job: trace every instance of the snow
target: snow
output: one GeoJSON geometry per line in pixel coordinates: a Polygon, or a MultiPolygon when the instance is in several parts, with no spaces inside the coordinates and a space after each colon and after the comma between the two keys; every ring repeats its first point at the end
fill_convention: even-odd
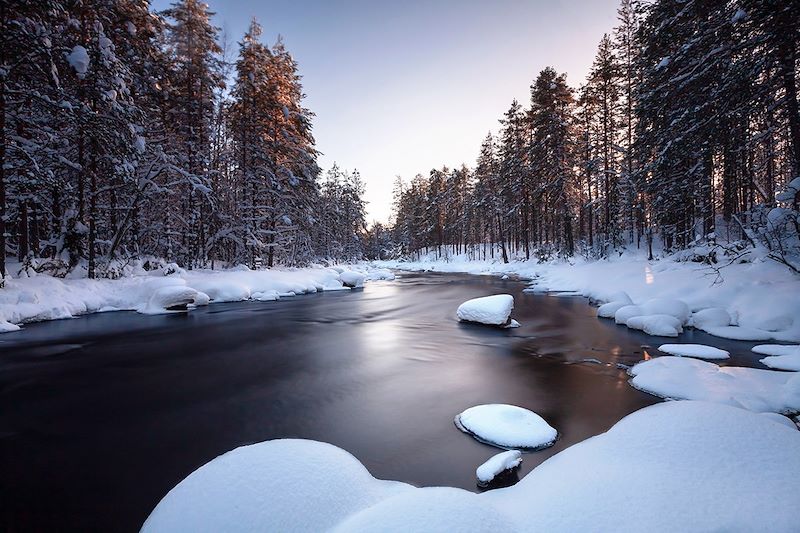
{"type": "Polygon", "coordinates": [[[683,331],[680,320],[671,315],[663,314],[645,315],[635,316],[627,320],[626,325],[632,329],[641,330],[650,335],[657,336],[672,337],[676,337],[683,331]]]}
{"type": "MultiPolygon", "coordinates": [[[[169,308],[193,308],[213,302],[233,302],[245,300],[272,301],[280,297],[334,290],[351,290],[344,286],[340,278],[350,272],[355,277],[366,279],[375,269],[367,266],[354,266],[352,270],[342,269],[342,273],[321,266],[295,269],[251,270],[245,266],[220,270],[198,269],[187,271],[174,264],[166,264],[155,270],[143,270],[142,261],[131,264],[120,279],[61,279],[31,271],[23,276],[6,278],[6,285],[0,293],[0,333],[17,330],[19,324],[45,320],[64,319],[90,313],[112,310],[135,310],[144,314],[169,312],[169,308]]],[[[385,271],[378,271],[375,276],[381,279],[391,279],[385,271]]]]}
{"type": "Polygon", "coordinates": [[[692,357],[702,359],[720,360],[730,358],[730,352],[714,347],[700,344],[664,344],[658,347],[659,351],[670,354],[670,355],[692,357]]]}
{"type": "Polygon", "coordinates": [[[739,326],[720,326],[718,327],[706,327],[704,330],[708,333],[715,336],[732,340],[751,341],[762,341],[771,339],[772,335],[769,332],[755,328],[739,326]]]}
{"type": "Polygon", "coordinates": [[[362,287],[366,277],[365,275],[359,272],[348,271],[344,271],[339,274],[339,278],[342,283],[346,286],[355,288],[358,287],[362,287]]]}
{"type": "Polygon", "coordinates": [[[536,413],[518,406],[503,404],[487,404],[469,408],[455,417],[455,422],[458,428],[481,441],[501,448],[512,449],[538,449],[550,446],[554,443],[557,437],[557,431],[536,413]]]}
{"type": "Polygon", "coordinates": [[[633,387],[663,398],[698,400],[727,404],[757,412],[774,412],[782,414],[800,412],[800,374],[741,367],[721,367],[716,364],[689,358],[666,356],[641,362],[632,367],[629,372],[633,378],[630,382],[633,387]]]}
{"type": "Polygon", "coordinates": [[[418,488],[402,483],[377,480],[350,454],[329,444],[300,440],[276,440],[242,447],[217,458],[196,470],[169,492],[154,509],[141,530],[146,533],[194,531],[509,531],[646,531],[654,533],[674,531],[797,531],[796,507],[800,468],[800,433],[775,418],[724,405],[679,400],[650,406],[627,416],[607,431],[554,455],[512,487],[476,494],[456,488],[418,488]]]}
{"type": "Polygon", "coordinates": [[[773,355],[760,359],[760,362],[766,366],[777,370],[796,371],[800,371],[800,347],[795,347],[793,351],[787,350],[783,355],[773,355]]]}
{"type": "Polygon", "coordinates": [[[790,355],[800,350],[800,345],[788,345],[767,344],[763,345],[757,345],[752,348],[752,352],[760,354],[774,356],[790,355]]]}
{"type": "Polygon", "coordinates": [[[68,63],[76,72],[79,77],[83,78],[88,71],[90,60],[87,50],[83,46],[75,45],[66,57],[68,63]]]}
{"type": "Polygon", "coordinates": [[[788,417],[780,414],[769,412],[764,412],[759,414],[777,423],[781,424],[794,430],[798,430],[798,426],[788,417]]]}
{"type": "Polygon", "coordinates": [[[623,307],[630,305],[630,302],[620,301],[613,301],[602,305],[598,308],[597,312],[597,316],[603,318],[614,318],[617,311],[623,307]]]}
{"type": "Polygon", "coordinates": [[[691,322],[694,327],[699,329],[704,330],[710,327],[722,327],[729,326],[732,322],[732,317],[725,309],[714,307],[700,310],[692,314],[691,322]]]}
{"type": "MultiPolygon", "coordinates": [[[[199,293],[194,289],[189,287],[176,285],[157,288],[153,293],[145,306],[137,310],[141,313],[146,314],[158,314],[182,310],[186,310],[189,304],[194,304],[195,300],[199,293]]],[[[204,298],[200,297],[201,303],[204,298]]]]}
{"type": "MultiPolygon", "coordinates": [[[[735,263],[715,271],[705,265],[685,260],[684,252],[649,261],[644,251],[630,250],[621,255],[602,260],[589,260],[579,257],[540,263],[536,260],[512,259],[507,265],[500,260],[473,260],[467,255],[446,255],[439,259],[434,252],[416,261],[381,261],[373,263],[378,267],[414,271],[461,272],[499,276],[516,274],[518,278],[531,280],[525,293],[568,292],[577,293],[602,304],[618,302],[639,307],[617,323],[624,324],[634,316],[646,314],[671,314],[682,321],[687,307],[691,314],[683,325],[702,329],[732,326],[749,329],[725,329],[711,331],[727,336],[771,339],[782,342],[800,342],[800,282],[800,278],[783,265],[753,253],[747,263],[735,263]],[[655,307],[659,300],[672,300],[671,304],[655,310],[643,309],[646,302],[655,307]],[[766,325],[776,330],[767,332],[766,325]]],[[[618,307],[614,314],[626,308],[618,303],[598,311],[598,316],[610,318],[613,307],[618,307]]]]}
{"type": "Polygon", "coordinates": [[[514,304],[513,296],[508,294],[499,294],[469,300],[461,304],[457,310],[457,318],[462,321],[475,322],[490,325],[504,325],[509,323],[514,304]]]}
{"type": "Polygon", "coordinates": [[[481,465],[476,470],[476,476],[478,481],[483,484],[487,484],[493,480],[496,476],[504,472],[518,467],[522,462],[522,453],[518,450],[509,450],[495,455],[481,465]]]}

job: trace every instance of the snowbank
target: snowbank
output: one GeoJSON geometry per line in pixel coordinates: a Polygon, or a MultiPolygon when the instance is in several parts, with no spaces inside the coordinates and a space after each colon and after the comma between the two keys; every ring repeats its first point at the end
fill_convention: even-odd
{"type": "Polygon", "coordinates": [[[518,450],[509,450],[495,455],[481,465],[476,470],[476,475],[478,482],[482,485],[487,485],[499,475],[504,472],[514,469],[520,466],[522,462],[522,453],[518,450]]]}
{"type": "Polygon", "coordinates": [[[416,488],[406,484],[376,480],[352,455],[328,444],[300,440],[278,440],[241,447],[202,466],[171,490],[154,509],[141,530],[146,533],[204,531],[531,531],[762,531],[783,532],[796,531],[796,503],[800,471],[800,432],[773,419],[725,405],[682,401],[653,405],[627,416],[605,433],[571,447],[544,462],[513,487],[476,494],[456,488],[416,488]],[[641,498],[656,491],[657,497],[641,498]]]}
{"type": "Polygon", "coordinates": [[[721,367],[716,364],[689,358],[665,356],[638,363],[628,371],[633,377],[630,383],[636,388],[663,398],[698,400],[726,404],[757,412],[770,412],[789,414],[800,412],[800,374],[741,367],[721,367]]]}
{"type": "Polygon", "coordinates": [[[284,297],[330,290],[349,290],[344,281],[360,287],[373,271],[377,279],[392,279],[385,272],[362,264],[340,272],[331,268],[315,267],[296,269],[249,270],[246,266],[222,270],[185,270],[173,264],[156,270],[146,271],[139,265],[126,276],[116,280],[106,279],[62,279],[40,274],[6,279],[6,287],[0,290],[0,333],[19,329],[18,324],[46,320],[63,319],[100,311],[119,310],[134,310],[146,314],[184,310],[214,302],[232,302],[245,300],[272,301],[284,297]]]}
{"type": "Polygon", "coordinates": [[[730,352],[710,346],[698,344],[664,344],[658,347],[659,351],[670,354],[670,355],[692,357],[702,359],[720,360],[730,358],[730,352]]]}
{"type": "Polygon", "coordinates": [[[800,345],[757,345],[752,348],[753,352],[770,356],[760,359],[760,362],[769,367],[777,370],[800,371],[800,345]]]}
{"type": "Polygon", "coordinates": [[[524,449],[528,450],[544,448],[553,444],[557,437],[557,431],[538,415],[532,411],[516,406],[504,404],[487,404],[473,407],[466,410],[455,417],[455,423],[458,428],[481,441],[501,448],[512,449],[524,449]]]}
{"type": "Polygon", "coordinates": [[[477,298],[469,300],[461,304],[457,310],[457,317],[462,321],[475,322],[490,325],[503,325],[510,324],[510,317],[514,304],[513,296],[506,294],[495,295],[477,298]]]}

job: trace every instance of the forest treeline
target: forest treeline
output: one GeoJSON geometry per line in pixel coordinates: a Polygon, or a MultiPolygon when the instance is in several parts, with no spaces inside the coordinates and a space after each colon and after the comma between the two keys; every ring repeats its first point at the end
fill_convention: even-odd
{"type": "Polygon", "coordinates": [[[590,73],[578,90],[569,86],[565,75],[548,66],[533,81],[527,106],[514,100],[500,121],[499,133],[483,140],[475,168],[437,169],[408,181],[396,180],[394,202],[394,228],[372,236],[395,254],[440,253],[467,253],[474,257],[492,255],[545,259],[579,253],[589,257],[605,257],[632,245],[651,250],[654,238],[667,250],[683,249],[699,242],[740,242],[739,246],[765,246],[771,256],[797,270],[800,178],[800,115],[798,111],[798,43],[800,35],[800,2],[781,0],[660,0],[649,2],[622,0],[618,13],[618,25],[600,41],[590,73]]]}
{"type": "Polygon", "coordinates": [[[228,50],[207,5],[197,0],[179,0],[162,13],[153,12],[147,0],[15,0],[0,2],[0,140],[0,267],[0,273],[6,275],[6,257],[22,262],[22,267],[60,275],[117,276],[126,260],[151,256],[190,268],[242,263],[250,265],[301,264],[319,257],[344,260],[360,258],[365,222],[362,182],[357,172],[349,173],[335,167],[321,180],[312,128],[313,113],[305,108],[298,66],[280,39],[272,46],[264,45],[259,24],[254,20],[234,51],[228,50]]]}

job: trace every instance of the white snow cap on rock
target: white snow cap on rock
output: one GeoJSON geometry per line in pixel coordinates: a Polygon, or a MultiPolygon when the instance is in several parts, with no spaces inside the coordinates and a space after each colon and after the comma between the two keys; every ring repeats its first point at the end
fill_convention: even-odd
{"type": "Polygon", "coordinates": [[[696,328],[704,330],[709,327],[722,327],[729,326],[732,322],[732,318],[726,309],[712,307],[700,310],[692,314],[691,321],[691,325],[696,328]]]}
{"type": "Polygon", "coordinates": [[[346,286],[351,288],[362,287],[366,277],[365,275],[359,272],[349,271],[344,271],[339,274],[339,278],[342,283],[346,286]]]}
{"type": "Polygon", "coordinates": [[[650,335],[668,337],[677,337],[682,331],[681,321],[677,318],[671,315],[665,314],[655,314],[651,315],[645,315],[635,316],[627,320],[626,324],[629,329],[641,330],[650,335]]]}
{"type": "Polygon", "coordinates": [[[193,304],[198,293],[195,289],[181,285],[171,285],[158,288],[152,294],[146,305],[136,310],[143,314],[159,314],[182,310],[186,310],[188,305],[193,304]]]}
{"type": "Polygon", "coordinates": [[[518,450],[509,450],[495,455],[481,465],[476,470],[476,476],[479,482],[483,484],[488,484],[498,475],[504,472],[518,467],[522,462],[522,453],[518,450]]]}
{"type": "Polygon", "coordinates": [[[670,355],[692,357],[702,359],[722,360],[730,358],[730,352],[710,346],[699,344],[664,344],[658,347],[659,351],[670,354],[670,355]]]}
{"type": "Polygon", "coordinates": [[[733,340],[752,341],[762,341],[772,339],[771,333],[766,331],[750,327],[736,326],[719,326],[717,327],[707,327],[703,330],[714,336],[733,340]]]}
{"type": "Polygon", "coordinates": [[[510,531],[646,531],[650,532],[751,531],[791,532],[797,530],[797,485],[800,478],[800,433],[766,416],[723,405],[700,402],[680,401],[660,403],[640,410],[619,421],[609,431],[568,448],[545,461],[514,486],[478,494],[454,488],[416,488],[406,484],[375,479],[352,455],[329,444],[299,440],[277,440],[242,447],[216,458],[186,477],[161,500],[143,525],[143,533],[279,531],[510,531]],[[658,486],[659,498],[640,498],[658,486]]]}
{"type": "Polygon", "coordinates": [[[790,355],[800,351],[800,345],[789,345],[767,344],[762,345],[756,345],[751,350],[755,353],[772,356],[777,356],[790,355]]]}
{"type": "Polygon", "coordinates": [[[550,446],[554,443],[557,437],[557,431],[536,413],[518,406],[503,404],[487,404],[473,407],[466,410],[455,417],[455,422],[458,428],[483,442],[505,449],[538,449],[550,446]]]}
{"type": "Polygon", "coordinates": [[[741,367],[721,367],[714,363],[681,357],[663,356],[639,363],[632,367],[629,372],[634,378],[629,382],[636,388],[663,398],[697,400],[726,404],[758,412],[774,412],[784,414],[800,412],[800,374],[741,367]]]}
{"type": "Polygon", "coordinates": [[[472,299],[465,302],[460,305],[457,310],[457,316],[460,320],[464,321],[481,323],[491,325],[504,325],[510,323],[510,317],[514,304],[513,296],[508,294],[499,294],[497,295],[489,296],[472,299]]]}
{"type": "MultiPolygon", "coordinates": [[[[773,355],[760,359],[761,363],[769,367],[777,370],[796,371],[800,371],[800,346],[783,346],[780,348],[787,348],[779,355],[773,355]]],[[[775,349],[778,346],[774,345],[773,351],[780,351],[775,349]]],[[[752,351],[756,351],[758,347],[754,347],[752,351]]]]}

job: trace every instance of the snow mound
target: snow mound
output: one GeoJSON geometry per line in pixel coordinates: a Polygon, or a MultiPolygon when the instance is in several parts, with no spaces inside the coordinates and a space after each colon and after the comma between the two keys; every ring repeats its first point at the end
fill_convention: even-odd
{"type": "Polygon", "coordinates": [[[698,344],[664,344],[658,347],[659,351],[670,354],[670,355],[692,357],[702,359],[710,359],[715,360],[728,359],[731,354],[727,351],[710,346],[698,344]]]}
{"type": "Polygon", "coordinates": [[[457,310],[457,317],[462,321],[474,322],[492,325],[505,325],[510,323],[510,317],[514,304],[513,296],[506,294],[500,294],[491,296],[482,297],[469,300],[461,304],[457,310]]]}
{"type": "Polygon", "coordinates": [[[390,281],[395,279],[395,275],[390,271],[386,269],[374,269],[366,272],[366,280],[383,280],[390,281]]]}
{"type": "Polygon", "coordinates": [[[249,299],[251,295],[250,289],[246,286],[233,280],[223,279],[222,276],[210,276],[207,278],[192,279],[192,286],[197,290],[204,293],[214,302],[232,302],[243,301],[249,299]]]}
{"type": "Polygon", "coordinates": [[[262,291],[255,292],[251,294],[251,299],[259,301],[274,301],[279,300],[280,297],[278,291],[271,289],[270,290],[262,291]]]}
{"type": "Polygon", "coordinates": [[[790,355],[800,351],[800,345],[787,345],[767,344],[762,345],[756,345],[751,350],[755,353],[772,356],[777,356],[790,355]]]}
{"type": "Polygon", "coordinates": [[[618,301],[614,301],[601,305],[597,310],[597,316],[601,318],[614,318],[617,311],[623,307],[630,305],[630,302],[618,301]]]}
{"type": "Polygon", "coordinates": [[[644,304],[641,304],[642,314],[647,315],[668,315],[673,317],[680,321],[680,325],[685,325],[690,315],[690,310],[686,303],[680,300],[674,299],[658,298],[646,301],[644,304]]]}
{"type": "Polygon", "coordinates": [[[446,487],[431,487],[405,492],[389,498],[350,517],[332,531],[339,533],[373,532],[378,533],[433,532],[464,532],[477,531],[488,532],[514,531],[514,525],[510,518],[496,509],[478,495],[461,489],[446,487]]]}
{"type": "Polygon", "coordinates": [[[781,426],[763,416],[728,406],[697,402],[680,401],[661,403],[640,410],[622,419],[607,432],[570,447],[544,462],[514,486],[480,494],[516,520],[518,530],[557,531],[645,531],[649,532],[750,531],[788,532],[797,530],[796,504],[800,466],[800,432],[781,426]],[[658,497],[642,498],[641,494],[649,494],[658,487],[658,497]]]}
{"type": "Polygon", "coordinates": [[[352,288],[362,287],[365,280],[366,279],[366,275],[359,272],[349,271],[344,271],[339,274],[339,279],[344,286],[352,288]]]}
{"type": "Polygon", "coordinates": [[[142,527],[142,532],[301,531],[320,531],[332,529],[350,515],[392,496],[415,489],[407,484],[376,480],[357,459],[343,450],[331,445],[312,441],[288,439],[270,441],[238,448],[213,460],[192,473],[169,492],[155,508],[142,527]]]}
{"type": "Polygon", "coordinates": [[[204,306],[208,305],[210,301],[210,297],[205,293],[200,291],[196,291],[196,295],[193,304],[197,307],[204,306]]]}
{"type": "Polygon", "coordinates": [[[193,304],[198,293],[195,289],[181,285],[169,285],[160,287],[155,290],[145,306],[136,310],[143,314],[159,314],[177,311],[187,311],[188,305],[193,304]]]}
{"type": "Polygon", "coordinates": [[[665,356],[638,363],[628,371],[633,378],[630,382],[633,387],[663,398],[697,400],[726,404],[757,412],[773,412],[785,414],[800,412],[800,381],[790,379],[799,374],[741,367],[721,367],[716,364],[689,358],[665,356]]]}
{"type": "Polygon", "coordinates": [[[726,309],[719,308],[707,308],[693,313],[691,320],[691,325],[696,328],[704,330],[709,327],[722,327],[729,326],[732,322],[732,318],[726,309]]]}
{"type": "Polygon", "coordinates": [[[769,332],[754,328],[738,326],[721,326],[717,327],[707,327],[703,330],[714,336],[733,340],[752,341],[762,341],[771,339],[772,336],[769,332]]]}
{"type": "Polygon", "coordinates": [[[538,415],[532,411],[516,406],[504,404],[487,404],[473,407],[466,410],[455,417],[456,426],[463,431],[483,442],[505,449],[538,449],[550,446],[554,443],[557,437],[557,431],[538,415]]]}
{"type": "Polygon", "coordinates": [[[621,307],[616,311],[614,315],[615,323],[625,325],[627,321],[634,317],[643,315],[645,313],[640,306],[634,305],[626,305],[621,307]]]}
{"type": "Polygon", "coordinates": [[[759,414],[777,423],[785,426],[790,428],[794,430],[798,430],[798,426],[788,417],[780,414],[769,412],[764,412],[759,414]]]}
{"type": "Polygon", "coordinates": [[[476,470],[476,477],[480,484],[485,485],[489,484],[493,479],[503,472],[517,468],[522,462],[522,453],[518,450],[509,450],[495,455],[481,465],[476,470]]]}
{"type": "Polygon", "coordinates": [[[671,315],[665,314],[656,314],[652,315],[641,315],[630,318],[626,323],[627,327],[632,329],[641,330],[650,335],[657,336],[672,337],[676,337],[682,332],[681,321],[677,318],[671,315]]]}
{"type": "Polygon", "coordinates": [[[796,349],[794,353],[790,353],[785,355],[775,356],[771,356],[763,358],[759,361],[764,365],[777,370],[796,371],[800,371],[800,349],[796,349]]]}

